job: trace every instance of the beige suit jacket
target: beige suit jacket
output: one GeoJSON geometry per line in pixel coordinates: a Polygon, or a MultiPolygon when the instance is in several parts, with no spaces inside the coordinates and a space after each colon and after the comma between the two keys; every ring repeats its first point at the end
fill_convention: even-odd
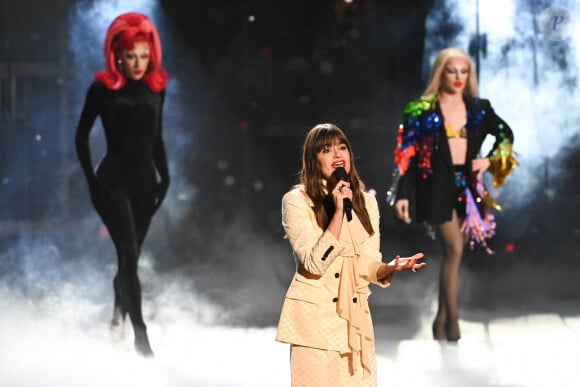
{"type": "Polygon", "coordinates": [[[328,231],[320,228],[316,221],[312,202],[300,186],[285,194],[282,201],[282,223],[291,245],[297,265],[297,269],[286,295],[279,322],[276,340],[287,343],[342,352],[350,352],[348,344],[348,328],[347,321],[338,316],[337,309],[338,293],[343,259],[347,256],[352,256],[354,238],[358,244],[358,249],[363,263],[360,275],[365,286],[362,297],[355,297],[352,301],[365,309],[370,332],[372,332],[372,323],[368,309],[369,283],[374,283],[382,287],[389,287],[390,278],[381,283],[377,281],[376,272],[381,263],[378,204],[374,196],[364,193],[366,206],[375,233],[370,237],[354,212],[351,222],[344,220],[339,241],[328,231]]]}

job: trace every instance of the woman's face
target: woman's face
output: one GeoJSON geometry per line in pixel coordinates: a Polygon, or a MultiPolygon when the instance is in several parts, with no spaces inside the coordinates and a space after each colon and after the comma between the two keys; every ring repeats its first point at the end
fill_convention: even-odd
{"type": "Polygon", "coordinates": [[[329,179],[337,167],[343,167],[348,174],[350,171],[350,154],[347,145],[336,140],[331,145],[323,147],[317,155],[318,164],[322,174],[325,179],[329,179]]]}
{"type": "Polygon", "coordinates": [[[441,83],[442,91],[452,94],[463,93],[469,76],[469,63],[466,59],[460,58],[450,58],[444,65],[442,74],[441,83]]]}
{"type": "Polygon", "coordinates": [[[136,41],[132,50],[121,50],[120,58],[124,75],[129,78],[135,80],[139,80],[143,78],[150,62],[149,45],[146,41],[136,41]]]}

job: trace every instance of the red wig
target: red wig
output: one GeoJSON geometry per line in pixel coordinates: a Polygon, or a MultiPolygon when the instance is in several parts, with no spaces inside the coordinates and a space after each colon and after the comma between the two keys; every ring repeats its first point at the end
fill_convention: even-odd
{"type": "Polygon", "coordinates": [[[162,57],[162,49],[158,33],[155,26],[148,17],[143,14],[131,12],[120,15],[113,20],[107,31],[106,39],[104,49],[106,64],[105,70],[95,73],[95,79],[102,83],[108,88],[114,90],[118,90],[122,88],[126,85],[126,78],[117,65],[117,61],[122,50],[130,50],[134,48],[134,42],[143,41],[149,43],[150,59],[149,66],[143,79],[149,89],[155,92],[159,92],[165,89],[168,80],[168,76],[165,70],[161,67],[162,57]]]}

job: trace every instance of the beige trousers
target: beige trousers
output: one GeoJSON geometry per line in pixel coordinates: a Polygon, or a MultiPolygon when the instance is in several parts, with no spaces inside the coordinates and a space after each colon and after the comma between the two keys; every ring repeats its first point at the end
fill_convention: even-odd
{"type": "Polygon", "coordinates": [[[291,368],[291,387],[377,387],[377,374],[376,361],[374,353],[370,356],[371,370],[371,374],[364,380],[362,366],[358,367],[357,373],[352,374],[350,364],[350,354],[341,354],[336,351],[331,351],[295,345],[291,345],[291,352],[290,356],[291,368]]]}

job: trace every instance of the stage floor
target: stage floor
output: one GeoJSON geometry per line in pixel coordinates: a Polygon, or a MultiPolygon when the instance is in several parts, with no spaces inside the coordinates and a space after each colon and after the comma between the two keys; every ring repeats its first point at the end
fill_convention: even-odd
{"type": "MultiPolygon", "coordinates": [[[[89,320],[77,317],[92,307],[97,315],[104,306],[79,303],[76,308],[53,310],[44,306],[40,309],[29,303],[18,304],[4,300],[0,324],[0,385],[12,387],[31,386],[55,387],[120,386],[149,386],[172,387],[191,386],[232,387],[289,386],[288,346],[274,341],[275,328],[237,328],[196,324],[177,310],[165,310],[162,321],[149,323],[150,338],[156,354],[155,359],[142,359],[134,354],[131,343],[132,333],[127,327],[125,341],[113,344],[108,335],[106,323],[95,325],[89,320]]],[[[471,321],[461,320],[462,338],[457,344],[439,343],[430,339],[430,321],[408,322],[396,319],[380,319],[375,323],[379,386],[460,387],[536,387],[580,385],[577,362],[580,357],[580,315],[571,316],[568,307],[561,305],[562,313],[532,314],[509,318],[496,318],[494,314],[483,312],[471,321]],[[419,326],[412,337],[408,337],[409,325],[419,326]]]]}
{"type": "Polygon", "coordinates": [[[486,323],[461,320],[462,338],[457,344],[437,342],[431,339],[431,331],[430,322],[425,322],[415,338],[402,340],[393,340],[389,333],[395,327],[389,326],[376,326],[377,340],[377,353],[379,361],[379,386],[470,387],[521,387],[576,386],[580,385],[580,379],[574,359],[580,358],[580,316],[567,317],[554,313],[552,314],[533,314],[512,318],[498,318],[482,315],[480,316],[486,323]]]}
{"type": "MultiPolygon", "coordinates": [[[[146,259],[142,260],[140,268],[144,286],[143,309],[155,358],[143,359],[135,354],[132,343],[133,336],[130,324],[126,323],[123,341],[113,342],[108,329],[112,306],[111,274],[106,271],[73,269],[75,281],[52,279],[46,270],[33,270],[23,279],[16,281],[0,280],[0,386],[13,387],[205,387],[290,387],[289,346],[275,341],[277,320],[287,286],[270,273],[262,271],[247,278],[242,283],[216,284],[225,296],[220,303],[196,292],[180,276],[156,273],[146,259]],[[253,318],[253,322],[241,318],[241,310],[253,318]]],[[[517,261],[517,265],[492,267],[465,265],[462,277],[462,291],[460,297],[460,323],[462,338],[457,344],[439,343],[431,339],[431,322],[435,313],[437,292],[437,259],[430,259],[430,270],[400,273],[388,290],[372,286],[371,308],[375,331],[379,386],[432,387],[523,387],[580,386],[580,374],[577,363],[580,358],[580,309],[576,287],[579,268],[569,265],[542,265],[517,261]]]]}

